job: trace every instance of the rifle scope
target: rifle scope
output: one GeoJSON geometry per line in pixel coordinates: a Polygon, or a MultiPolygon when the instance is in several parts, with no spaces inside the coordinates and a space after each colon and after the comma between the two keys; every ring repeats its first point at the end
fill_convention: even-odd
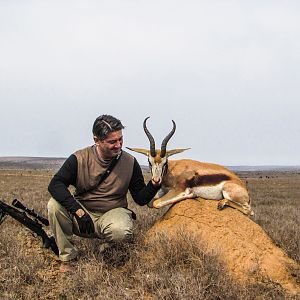
{"type": "Polygon", "coordinates": [[[32,209],[30,209],[23,205],[19,200],[15,199],[14,199],[12,203],[13,206],[24,211],[30,215],[35,218],[39,221],[46,226],[49,226],[49,222],[48,219],[45,218],[37,213],[32,209]]]}

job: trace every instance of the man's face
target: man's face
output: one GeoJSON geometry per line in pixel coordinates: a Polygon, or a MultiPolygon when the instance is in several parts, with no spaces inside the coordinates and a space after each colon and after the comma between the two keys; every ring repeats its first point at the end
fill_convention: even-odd
{"type": "Polygon", "coordinates": [[[97,145],[98,151],[100,151],[102,158],[106,159],[110,159],[117,156],[119,154],[120,154],[122,148],[123,140],[122,129],[118,131],[112,132],[108,134],[106,138],[102,141],[101,141],[96,137],[94,137],[95,144],[97,145]]]}

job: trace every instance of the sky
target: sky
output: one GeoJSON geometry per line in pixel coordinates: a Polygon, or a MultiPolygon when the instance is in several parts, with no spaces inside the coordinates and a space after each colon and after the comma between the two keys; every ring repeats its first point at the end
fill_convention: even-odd
{"type": "MultiPolygon", "coordinates": [[[[167,148],[192,148],[171,158],[178,159],[186,158],[225,165],[300,165],[300,1],[245,1],[221,0],[197,1],[155,0],[149,1],[127,0],[17,1],[0,0],[0,156],[22,156],[67,157],[77,150],[93,144],[92,131],[93,122],[99,115],[110,114],[120,119],[124,125],[124,147],[149,148],[149,142],[142,128],[143,120],[149,116],[148,127],[154,138],[159,149],[162,140],[172,128],[172,120],[176,121],[177,129],[167,148]]],[[[146,157],[136,152],[135,156],[142,165],[147,163],[146,157]]]]}

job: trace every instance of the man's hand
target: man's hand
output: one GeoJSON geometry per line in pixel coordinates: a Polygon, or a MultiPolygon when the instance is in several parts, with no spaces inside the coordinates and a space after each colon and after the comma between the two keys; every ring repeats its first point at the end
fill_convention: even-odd
{"type": "Polygon", "coordinates": [[[91,234],[95,232],[94,224],[89,214],[88,214],[82,209],[78,209],[74,214],[78,224],[80,233],[85,234],[91,234]]]}

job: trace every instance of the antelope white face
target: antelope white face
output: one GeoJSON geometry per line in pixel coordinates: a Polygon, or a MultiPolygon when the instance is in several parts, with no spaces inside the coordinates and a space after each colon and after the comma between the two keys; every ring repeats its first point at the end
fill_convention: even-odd
{"type": "Polygon", "coordinates": [[[162,158],[160,156],[152,157],[150,154],[148,157],[149,167],[151,171],[152,177],[152,179],[155,183],[160,184],[162,181],[164,174],[166,174],[168,161],[166,156],[162,158]]]}
{"type": "Polygon", "coordinates": [[[152,180],[156,183],[161,184],[163,177],[167,172],[168,162],[168,157],[175,154],[180,153],[190,148],[180,149],[166,150],[167,144],[170,139],[173,135],[176,129],[176,123],[172,120],[173,125],[172,129],[162,142],[160,150],[155,149],[155,141],[153,137],[149,131],[147,127],[146,122],[149,117],[147,117],[143,123],[144,130],[149,140],[150,144],[150,148],[149,150],[142,148],[132,148],[126,147],[127,149],[146,155],[148,158],[149,165],[151,172],[152,176],[152,180]]]}

